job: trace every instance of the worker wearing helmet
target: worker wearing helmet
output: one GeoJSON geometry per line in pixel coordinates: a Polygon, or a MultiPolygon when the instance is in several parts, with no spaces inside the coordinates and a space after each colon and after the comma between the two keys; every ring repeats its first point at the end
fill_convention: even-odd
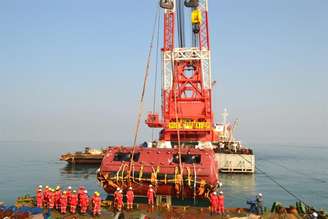
{"type": "Polygon", "coordinates": [[[43,201],[44,207],[48,207],[49,194],[50,190],[49,192],[49,186],[47,186],[49,185],[45,186],[45,190],[43,192],[43,201]]]}
{"type": "Polygon", "coordinates": [[[262,215],[263,213],[264,204],[263,206],[264,201],[263,196],[263,195],[262,193],[258,193],[258,195],[256,197],[256,203],[257,211],[258,215],[262,215]]]}
{"type": "Polygon", "coordinates": [[[69,204],[70,206],[70,212],[73,214],[77,213],[76,212],[76,210],[78,202],[78,196],[76,190],[72,190],[74,191],[72,192],[69,204]]]}
{"type": "Polygon", "coordinates": [[[133,208],[134,197],[134,193],[132,187],[129,187],[129,189],[126,194],[127,202],[127,208],[128,210],[133,208]]]}
{"type": "Polygon", "coordinates": [[[117,198],[120,190],[119,186],[114,193],[114,206],[115,210],[117,207],[117,198]]]}
{"type": "Polygon", "coordinates": [[[49,209],[53,209],[55,206],[55,190],[50,188],[48,190],[48,207],[49,209]]]}
{"type": "Polygon", "coordinates": [[[211,213],[211,216],[213,213],[217,213],[218,206],[218,202],[217,191],[216,193],[215,191],[211,193],[210,196],[211,213]]]}
{"type": "Polygon", "coordinates": [[[220,191],[218,197],[218,213],[220,214],[224,214],[224,196],[223,191],[220,191]]]}
{"type": "Polygon", "coordinates": [[[117,210],[120,211],[122,210],[124,204],[123,203],[123,193],[122,195],[123,191],[120,189],[117,195],[117,210]]]}
{"type": "Polygon", "coordinates": [[[81,195],[85,194],[84,193],[85,187],[84,186],[80,186],[78,190],[78,199],[80,200],[81,195]]]}
{"type": "Polygon", "coordinates": [[[60,200],[60,204],[61,214],[66,214],[67,208],[67,193],[68,192],[64,191],[63,192],[61,195],[60,200]]]}
{"type": "Polygon", "coordinates": [[[36,194],[36,198],[37,206],[38,208],[42,208],[43,204],[43,197],[42,188],[39,188],[36,194]]]}
{"type": "Polygon", "coordinates": [[[68,186],[68,189],[66,190],[67,200],[69,204],[70,202],[72,190],[72,187],[70,186],[68,186]]]}
{"type": "Polygon", "coordinates": [[[81,196],[80,203],[81,209],[81,213],[84,214],[86,213],[89,205],[89,201],[88,192],[87,190],[84,190],[84,194],[82,195],[81,196]]]}
{"type": "Polygon", "coordinates": [[[58,210],[60,210],[61,193],[61,189],[60,186],[58,186],[56,187],[55,196],[55,208],[58,210]]]}
{"type": "Polygon", "coordinates": [[[92,198],[93,216],[100,215],[101,213],[101,199],[100,194],[96,191],[93,196],[92,198]]]}
{"type": "Polygon", "coordinates": [[[149,188],[147,192],[148,203],[149,207],[151,204],[152,209],[154,206],[154,202],[155,192],[152,185],[149,185],[149,188]]]}

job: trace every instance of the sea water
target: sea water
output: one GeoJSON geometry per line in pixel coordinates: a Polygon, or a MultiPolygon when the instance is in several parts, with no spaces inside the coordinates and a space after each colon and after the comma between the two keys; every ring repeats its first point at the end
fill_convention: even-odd
{"type": "MultiPolygon", "coordinates": [[[[254,199],[255,195],[260,192],[263,193],[266,206],[269,208],[274,201],[282,202],[285,206],[294,205],[298,198],[318,208],[323,208],[328,209],[328,146],[304,145],[282,145],[252,144],[256,157],[256,164],[259,169],[256,174],[244,174],[240,175],[236,174],[221,174],[220,177],[223,184],[223,189],[225,196],[226,207],[247,207],[246,201],[254,199]],[[284,189],[288,190],[292,195],[286,192],[284,189]]],[[[10,204],[14,203],[16,198],[23,195],[28,194],[34,195],[35,188],[38,184],[53,186],[60,185],[63,187],[71,186],[76,188],[80,185],[85,185],[89,191],[89,194],[95,191],[101,191],[102,197],[106,197],[106,194],[98,184],[96,178],[96,171],[98,167],[92,166],[85,166],[83,167],[68,165],[58,159],[61,153],[73,151],[83,151],[84,147],[83,143],[42,142],[0,142],[0,200],[10,204]]],[[[107,146],[103,143],[93,143],[90,147],[98,147],[107,146]]]]}

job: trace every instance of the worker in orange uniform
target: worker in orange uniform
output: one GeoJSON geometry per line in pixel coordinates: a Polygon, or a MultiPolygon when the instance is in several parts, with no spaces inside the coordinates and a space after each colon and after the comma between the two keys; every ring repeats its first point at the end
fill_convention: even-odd
{"type": "Polygon", "coordinates": [[[113,197],[114,195],[114,208],[117,208],[117,198],[119,194],[120,188],[118,187],[114,193],[113,197]]]}
{"type": "Polygon", "coordinates": [[[213,213],[217,213],[218,205],[218,199],[217,192],[212,192],[210,195],[211,212],[211,216],[213,213]]]}
{"type": "Polygon", "coordinates": [[[61,191],[60,186],[58,186],[56,187],[55,196],[55,208],[58,210],[60,210],[60,205],[61,191]]]}
{"type": "Polygon", "coordinates": [[[45,207],[48,207],[48,200],[49,192],[49,188],[50,187],[46,186],[44,191],[43,192],[43,202],[45,207]]]}
{"type": "Polygon", "coordinates": [[[89,199],[87,190],[84,190],[84,195],[83,193],[80,197],[80,201],[81,213],[83,214],[87,213],[87,211],[89,204],[89,199]]]}
{"type": "Polygon", "coordinates": [[[85,189],[85,187],[84,186],[80,186],[78,190],[78,199],[80,200],[82,194],[83,196],[85,189]]]}
{"type": "Polygon", "coordinates": [[[218,201],[218,213],[220,214],[224,214],[224,196],[222,191],[219,192],[218,201]]]}
{"type": "Polygon", "coordinates": [[[100,194],[96,191],[93,196],[92,198],[93,216],[100,215],[101,213],[101,199],[100,194]]]}
{"type": "Polygon", "coordinates": [[[70,212],[73,214],[77,213],[76,212],[76,210],[78,202],[78,196],[75,190],[72,191],[74,192],[72,192],[69,204],[70,206],[70,212]]]}
{"type": "Polygon", "coordinates": [[[66,214],[67,208],[67,195],[66,191],[63,191],[63,192],[60,198],[60,210],[61,214],[66,214]]]}
{"type": "Polygon", "coordinates": [[[48,190],[48,195],[47,193],[48,199],[47,197],[48,201],[48,207],[49,209],[53,209],[55,206],[55,190],[50,188],[48,190]]]}
{"type": "Polygon", "coordinates": [[[148,204],[148,205],[152,205],[150,206],[154,207],[154,202],[155,192],[152,186],[153,185],[149,185],[149,188],[147,192],[148,204]]]}
{"type": "Polygon", "coordinates": [[[42,208],[43,204],[43,196],[42,189],[38,189],[37,193],[36,194],[36,198],[37,206],[38,208],[42,208]]]}
{"type": "Polygon", "coordinates": [[[120,189],[117,195],[117,210],[120,211],[122,210],[123,206],[123,191],[121,190],[120,189]]]}
{"type": "Polygon", "coordinates": [[[72,192],[72,187],[70,186],[69,185],[67,191],[66,189],[67,202],[70,203],[71,196],[72,192]]]}
{"type": "Polygon", "coordinates": [[[129,187],[129,189],[126,194],[127,202],[127,209],[130,210],[128,209],[133,209],[134,195],[134,193],[132,187],[129,187]]]}

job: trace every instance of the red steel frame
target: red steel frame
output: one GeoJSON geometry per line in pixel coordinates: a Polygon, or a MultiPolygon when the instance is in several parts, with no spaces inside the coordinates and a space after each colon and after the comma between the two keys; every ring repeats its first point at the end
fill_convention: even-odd
{"type": "MultiPolygon", "coordinates": [[[[160,133],[160,141],[178,142],[178,134],[177,130],[179,128],[180,142],[212,142],[217,140],[217,136],[213,132],[214,121],[212,109],[212,97],[210,63],[210,51],[208,23],[207,0],[200,0],[199,11],[200,9],[205,22],[200,24],[199,41],[199,47],[198,49],[200,53],[205,52],[209,55],[204,58],[179,59],[175,54],[176,50],[184,51],[184,48],[174,48],[175,16],[175,10],[165,10],[164,17],[164,46],[162,50],[164,55],[171,57],[170,61],[172,69],[169,89],[163,85],[162,92],[162,117],[161,122],[158,114],[149,114],[146,123],[149,127],[158,128],[163,128],[160,133]],[[207,76],[207,82],[204,81],[207,76]]],[[[165,68],[165,61],[163,57],[163,68],[165,68]]]]}

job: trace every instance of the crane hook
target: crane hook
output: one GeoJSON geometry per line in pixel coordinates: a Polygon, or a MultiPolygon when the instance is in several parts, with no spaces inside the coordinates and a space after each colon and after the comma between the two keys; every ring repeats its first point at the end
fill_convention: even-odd
{"type": "Polygon", "coordinates": [[[191,8],[197,8],[199,5],[199,0],[185,0],[184,3],[185,6],[191,8]]]}
{"type": "Polygon", "coordinates": [[[174,4],[172,0],[160,0],[159,4],[160,2],[160,7],[164,9],[172,10],[174,8],[174,4]]]}

